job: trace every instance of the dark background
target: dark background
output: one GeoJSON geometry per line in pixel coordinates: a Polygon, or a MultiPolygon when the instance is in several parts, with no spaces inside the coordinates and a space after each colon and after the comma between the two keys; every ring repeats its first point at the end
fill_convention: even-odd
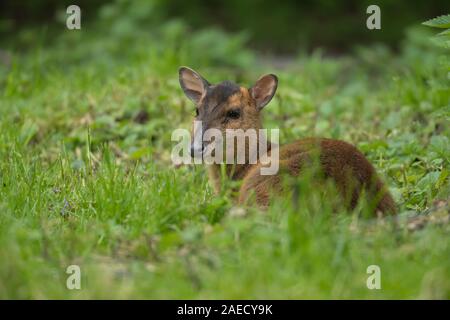
{"type": "Polygon", "coordinates": [[[450,5],[448,0],[408,1],[378,0],[351,0],[347,1],[315,0],[298,1],[294,0],[277,1],[273,0],[229,0],[225,1],[213,0],[206,1],[194,0],[185,1],[167,0],[141,1],[86,1],[29,0],[25,1],[2,0],[0,4],[0,36],[3,41],[14,41],[14,45],[26,45],[28,40],[17,41],[24,30],[35,29],[44,29],[49,36],[46,41],[51,41],[53,36],[61,32],[60,24],[64,23],[65,9],[70,3],[81,6],[83,27],[95,28],[102,25],[107,31],[108,25],[119,19],[127,19],[129,25],[137,26],[142,30],[151,30],[168,21],[175,19],[180,20],[193,30],[214,26],[232,32],[243,32],[248,39],[251,46],[264,52],[291,53],[301,50],[308,51],[320,46],[325,48],[330,52],[342,53],[355,45],[364,45],[381,42],[395,49],[408,26],[419,24],[423,21],[448,12],[450,5]],[[367,18],[366,9],[371,3],[380,6],[382,30],[370,31],[365,27],[367,18]]]}

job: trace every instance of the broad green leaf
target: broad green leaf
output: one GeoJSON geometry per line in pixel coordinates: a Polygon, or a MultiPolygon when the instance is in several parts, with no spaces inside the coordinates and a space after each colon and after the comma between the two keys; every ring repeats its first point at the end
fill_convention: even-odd
{"type": "Polygon", "coordinates": [[[446,15],[443,15],[429,20],[425,22],[423,22],[424,25],[432,27],[441,28],[450,28],[450,14],[446,15]]]}
{"type": "Polygon", "coordinates": [[[450,28],[448,29],[443,31],[437,34],[436,37],[450,37],[450,28]]]}

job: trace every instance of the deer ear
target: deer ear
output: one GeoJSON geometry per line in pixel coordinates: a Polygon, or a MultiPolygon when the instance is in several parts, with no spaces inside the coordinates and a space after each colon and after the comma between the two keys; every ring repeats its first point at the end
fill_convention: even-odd
{"type": "Polygon", "coordinates": [[[202,96],[205,92],[210,83],[206,80],[195,71],[187,67],[180,67],[179,72],[179,79],[180,85],[187,97],[193,101],[194,103],[198,104],[202,96]]]}
{"type": "Polygon", "coordinates": [[[255,101],[258,109],[261,109],[270,102],[276,91],[278,83],[278,79],[274,74],[269,74],[263,76],[259,78],[255,84],[250,90],[251,95],[255,101]]]}

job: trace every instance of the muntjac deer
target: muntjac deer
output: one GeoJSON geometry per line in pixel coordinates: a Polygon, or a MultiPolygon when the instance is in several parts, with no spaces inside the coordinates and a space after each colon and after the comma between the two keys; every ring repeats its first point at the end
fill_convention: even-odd
{"type": "MultiPolygon", "coordinates": [[[[343,203],[348,209],[354,209],[363,193],[367,196],[373,205],[374,213],[387,215],[396,213],[396,206],[389,192],[378,176],[374,168],[360,151],[352,145],[342,141],[323,138],[307,138],[282,146],[271,146],[269,141],[258,141],[268,145],[266,151],[267,155],[277,152],[278,158],[272,161],[277,161],[280,170],[272,175],[263,175],[260,169],[265,166],[261,161],[261,154],[257,155],[255,163],[227,163],[224,168],[228,179],[237,180],[242,180],[239,192],[238,204],[245,204],[253,198],[260,207],[267,207],[275,194],[283,192],[283,175],[298,176],[311,167],[315,156],[323,178],[334,181],[343,203]]],[[[203,128],[199,130],[194,129],[191,142],[191,155],[202,155],[206,148],[203,138],[206,129],[215,129],[223,133],[231,129],[247,130],[252,129],[258,130],[262,129],[261,116],[261,110],[270,102],[276,91],[278,83],[277,77],[271,74],[265,75],[258,79],[250,90],[227,81],[212,85],[195,71],[186,67],[180,67],[179,72],[179,81],[184,93],[196,104],[196,112],[195,121],[201,121],[203,128]]],[[[210,179],[216,192],[220,192],[221,180],[221,164],[208,164],[210,179]]],[[[248,160],[249,152],[246,142],[244,151],[248,160]]],[[[255,139],[263,139],[258,135],[255,139]]]]}

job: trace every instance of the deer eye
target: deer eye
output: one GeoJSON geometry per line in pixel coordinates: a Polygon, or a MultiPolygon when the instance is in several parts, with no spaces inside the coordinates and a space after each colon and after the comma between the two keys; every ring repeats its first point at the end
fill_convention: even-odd
{"type": "Polygon", "coordinates": [[[195,116],[198,117],[199,115],[199,110],[197,107],[195,110],[195,116]]]}
{"type": "Polygon", "coordinates": [[[227,112],[227,117],[232,119],[236,119],[240,117],[240,110],[231,110],[227,112]]]}

